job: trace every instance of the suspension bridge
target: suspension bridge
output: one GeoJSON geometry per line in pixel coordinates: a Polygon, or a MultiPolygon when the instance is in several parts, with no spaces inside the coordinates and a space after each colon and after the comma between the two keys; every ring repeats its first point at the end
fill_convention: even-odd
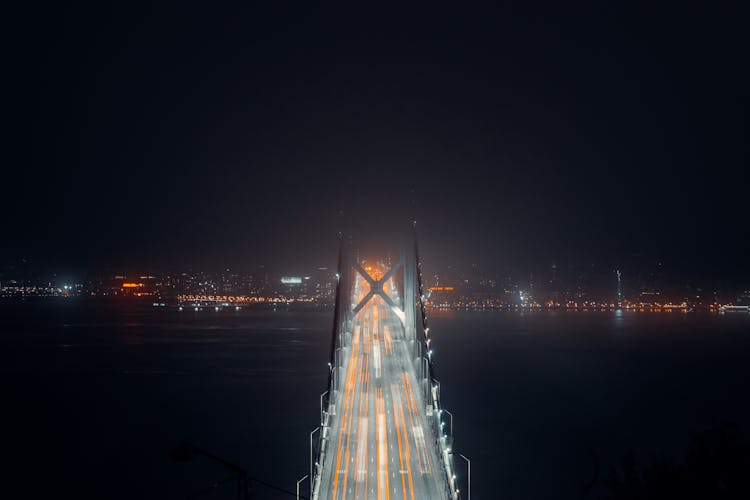
{"type": "Polygon", "coordinates": [[[335,308],[330,351],[328,388],[320,397],[320,424],[310,435],[310,471],[297,485],[298,496],[301,481],[308,480],[310,498],[321,499],[457,499],[462,497],[454,465],[454,458],[462,458],[468,465],[467,499],[470,498],[470,462],[466,457],[453,451],[452,414],[440,405],[440,385],[435,377],[430,332],[425,308],[420,256],[414,230],[413,243],[400,250],[396,261],[357,258],[344,242],[340,240],[335,308]]]}

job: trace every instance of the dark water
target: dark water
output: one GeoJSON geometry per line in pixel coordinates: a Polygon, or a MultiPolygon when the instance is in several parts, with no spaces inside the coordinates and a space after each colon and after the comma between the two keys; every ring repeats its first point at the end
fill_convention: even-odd
{"type": "MultiPolygon", "coordinates": [[[[325,389],[331,312],[248,311],[182,312],[129,305],[25,303],[0,305],[0,365],[2,385],[3,449],[11,464],[2,468],[4,491],[23,492],[16,497],[67,496],[109,498],[186,498],[228,475],[209,461],[170,462],[166,452],[179,441],[190,441],[246,467],[251,475],[291,490],[308,468],[308,432],[317,425],[320,392],[325,389]]],[[[474,499],[581,498],[581,486],[590,480],[595,460],[603,467],[619,461],[627,449],[645,461],[684,455],[690,436],[720,422],[735,422],[750,432],[750,321],[749,317],[669,314],[555,313],[495,313],[434,313],[431,318],[437,366],[445,406],[454,413],[455,448],[471,458],[474,499]]],[[[227,483],[196,498],[233,498],[232,483],[227,483]]],[[[257,498],[286,498],[271,490],[257,488],[257,498]]],[[[588,498],[602,496],[597,487],[588,498]]]]}

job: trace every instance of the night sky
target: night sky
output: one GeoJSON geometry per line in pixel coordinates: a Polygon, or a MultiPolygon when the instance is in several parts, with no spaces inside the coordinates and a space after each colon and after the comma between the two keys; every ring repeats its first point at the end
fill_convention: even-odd
{"type": "Polygon", "coordinates": [[[126,2],[108,7],[97,2],[78,6],[42,5],[7,12],[6,104],[9,146],[4,152],[0,260],[7,264],[26,258],[60,269],[248,268],[258,264],[303,266],[334,262],[337,231],[351,232],[365,251],[381,251],[376,243],[417,218],[424,258],[435,265],[470,263],[515,269],[566,261],[614,263],[631,258],[664,262],[697,276],[719,276],[739,282],[750,280],[748,232],[748,76],[746,27],[741,13],[713,5],[593,2],[572,7],[569,2],[529,3],[479,9],[427,5],[409,10],[381,5],[323,9],[285,4],[273,9],[250,7],[223,9],[210,2],[157,7],[126,2]]]}

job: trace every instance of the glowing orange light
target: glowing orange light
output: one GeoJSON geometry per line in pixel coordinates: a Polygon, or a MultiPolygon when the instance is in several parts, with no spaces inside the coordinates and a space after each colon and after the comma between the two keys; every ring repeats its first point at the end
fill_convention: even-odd
{"type": "Polygon", "coordinates": [[[132,283],[126,282],[122,284],[122,288],[134,288],[141,287],[144,285],[140,283],[132,283]]]}

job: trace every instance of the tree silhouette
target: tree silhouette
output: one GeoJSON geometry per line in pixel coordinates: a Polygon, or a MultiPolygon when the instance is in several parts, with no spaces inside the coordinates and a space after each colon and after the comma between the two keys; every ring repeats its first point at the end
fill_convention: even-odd
{"type": "Polygon", "coordinates": [[[632,453],[626,454],[620,467],[613,467],[605,483],[611,500],[650,500],[676,498],[683,500],[701,499],[736,500],[750,498],[750,443],[742,435],[737,426],[723,425],[698,434],[691,439],[686,459],[684,464],[676,464],[664,458],[658,463],[646,466],[640,470],[632,453]]]}

